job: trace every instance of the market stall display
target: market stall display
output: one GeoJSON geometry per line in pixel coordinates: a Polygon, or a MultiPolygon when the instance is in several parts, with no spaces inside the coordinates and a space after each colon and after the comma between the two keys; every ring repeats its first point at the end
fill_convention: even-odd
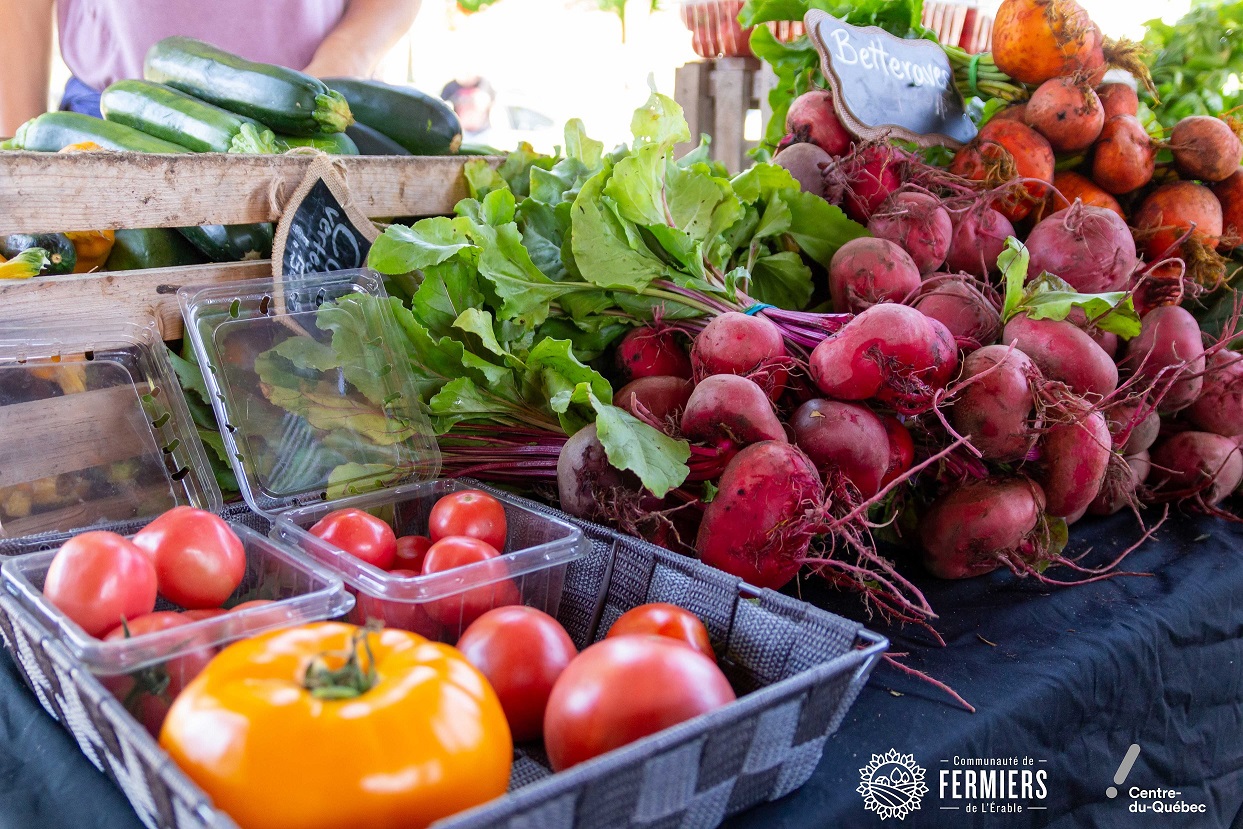
{"type": "MultiPolygon", "coordinates": [[[[229,539],[262,542],[343,584],[354,625],[301,626],[242,639],[211,658],[198,637],[154,661],[187,666],[139,716],[171,714],[159,737],[180,770],[127,717],[67,717],[85,752],[119,779],[145,821],[182,828],[191,813],[211,825],[375,821],[448,819],[448,826],[719,821],[806,781],[861,683],[879,660],[966,712],[1002,710],[985,686],[926,649],[961,647],[962,596],[1065,607],[1086,586],[1145,584],[1161,532],[1188,533],[1182,510],[1233,521],[1243,475],[1238,214],[1243,144],[1230,113],[1193,114],[1161,126],[1141,50],[1107,38],[1074,0],[1004,0],[985,55],[923,40],[919,3],[862,3],[782,28],[799,4],[754,1],[737,11],[755,54],[775,64],[774,115],[756,162],[734,175],[698,146],[677,103],[655,91],[633,115],[630,141],[609,151],[571,120],[562,150],[446,163],[436,206],[412,209],[404,184],[353,178],[354,169],[418,176],[428,158],[354,158],[341,138],[354,112],[402,152],[455,152],[454,124],[428,99],[377,84],[312,79],[174,38],[153,49],[148,80],[117,89],[104,126],[41,115],[11,145],[59,151],[71,135],[99,140],[70,154],[0,156],[14,179],[79,164],[218,174],[205,190],[259,168],[273,175],[218,214],[186,217],[184,193],[139,208],[205,256],[228,261],[284,210],[273,269],[195,281],[192,267],[160,283],[186,320],[180,353],[143,346],[174,394],[123,382],[111,393],[140,401],[133,439],[12,482],[4,551],[55,550],[10,561],[2,630],[46,708],[61,716],[97,690],[82,644],[127,648],[217,628],[244,618],[274,621],[273,605],[245,606],[247,577],[185,580],[174,524],[204,505],[220,548],[193,566],[229,569],[229,539]],[[489,780],[468,803],[448,772],[444,792],[394,782],[382,795],[346,774],[330,804],[284,802],[291,779],[272,767],[272,740],[209,725],[222,701],[245,706],[261,733],[276,716],[236,695],[265,664],[314,729],[333,729],[337,711],[374,712],[377,720],[339,732],[353,740],[387,716],[374,702],[392,691],[383,665],[415,666],[450,674],[442,693],[468,699],[445,724],[474,734],[489,780]],[[290,221],[329,154],[342,150],[333,211],[349,213],[360,271],[310,274],[330,258],[281,256],[290,221]],[[210,730],[257,762],[242,781],[203,742],[210,730]],[[806,598],[919,646],[885,656],[883,639],[801,602],[806,598]],[[318,165],[288,205],[273,195],[306,155],[318,165]],[[1103,546],[1088,515],[1130,521],[1127,531],[1103,546]],[[232,537],[215,487],[247,501],[232,537]],[[898,109],[878,105],[906,74],[918,85],[898,109]],[[283,660],[261,655],[314,640],[321,651],[283,660]],[[89,607],[80,596],[124,582],[127,591],[89,607]],[[515,653],[539,666],[530,682],[514,680],[515,653]],[[144,791],[117,770],[142,756],[144,791]],[[886,74],[838,71],[868,55],[886,74]],[[123,488],[139,470],[155,481],[150,493],[123,488]],[[107,506],[67,524],[65,510],[98,502],[107,506]],[[1103,82],[1107,68],[1131,71],[1136,85],[1103,82]],[[303,140],[286,155],[238,152],[303,140]],[[382,203],[404,218],[370,226],[382,203]],[[102,572],[74,562],[111,560],[102,572]]],[[[96,348],[51,348],[27,337],[6,348],[26,396],[0,407],[0,419],[44,406],[69,423],[86,397],[111,390],[90,379],[96,348]]],[[[43,227],[51,215],[108,231],[114,219],[36,205],[9,243],[22,269],[71,270],[86,250],[43,227]]],[[[373,772],[395,773],[412,758],[377,752],[373,772]]],[[[431,763],[458,769],[437,741],[419,738],[431,763]]],[[[141,677],[105,686],[132,702],[141,677]]],[[[409,725],[411,735],[440,715],[427,704],[409,725]]],[[[32,278],[29,293],[70,275],[32,278]]]]}

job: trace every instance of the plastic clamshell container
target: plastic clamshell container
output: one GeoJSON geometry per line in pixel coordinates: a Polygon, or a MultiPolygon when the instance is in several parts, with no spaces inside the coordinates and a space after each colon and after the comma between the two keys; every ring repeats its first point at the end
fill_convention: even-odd
{"type": "Polygon", "coordinates": [[[393,523],[399,535],[425,534],[431,507],[444,495],[473,488],[467,481],[439,480],[381,493],[353,497],[342,502],[301,507],[279,515],[273,529],[280,539],[333,568],[357,596],[351,620],[358,623],[377,618],[387,626],[411,630],[436,641],[454,642],[475,618],[495,607],[512,604],[527,604],[555,616],[564,583],[566,565],[584,554],[589,544],[578,527],[528,508],[494,491],[506,512],[507,544],[500,557],[432,574],[414,577],[399,577],[357,559],[311,534],[308,529],[331,510],[350,506],[381,514],[393,523]]]}
{"type": "Polygon", "coordinates": [[[200,362],[230,460],[248,505],[274,521],[273,533],[335,570],[358,599],[354,619],[374,618],[443,641],[455,641],[465,624],[491,606],[522,603],[555,613],[566,563],[584,554],[589,545],[578,528],[504,500],[510,537],[500,557],[438,574],[405,578],[387,573],[311,536],[307,530],[331,510],[361,507],[396,524],[397,535],[427,535],[427,516],[438,497],[470,486],[436,479],[440,457],[432,426],[424,414],[406,348],[379,275],[368,271],[344,271],[241,282],[203,288],[185,287],[178,292],[189,337],[200,362]]]}
{"type": "MultiPolygon", "coordinates": [[[[136,683],[144,682],[143,672],[161,671],[168,679],[166,703],[199,671],[217,648],[271,629],[340,617],[350,611],[353,601],[339,576],[267,536],[235,521],[229,523],[244,544],[247,566],[244,578],[225,605],[230,607],[256,599],[268,599],[270,603],[234,611],[165,630],[109,641],[92,637],[47,600],[41,592],[56,549],[10,557],[0,569],[5,591],[16,598],[68,651],[124,701],[135,683],[114,680],[133,677],[136,683]]],[[[183,610],[162,597],[157,602],[155,610],[183,610]]],[[[158,727],[146,711],[133,710],[141,723],[158,727]]],[[[146,675],[162,681],[160,673],[146,675]]]]}
{"type": "Polygon", "coordinates": [[[123,323],[82,325],[32,324],[0,329],[0,503],[0,541],[49,532],[68,532],[125,521],[149,521],[176,505],[190,505],[219,513],[222,499],[154,320],[145,325],[123,323]]]}

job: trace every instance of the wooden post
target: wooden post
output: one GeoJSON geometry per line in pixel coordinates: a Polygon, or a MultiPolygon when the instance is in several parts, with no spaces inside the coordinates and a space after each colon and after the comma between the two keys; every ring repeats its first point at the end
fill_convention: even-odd
{"type": "Polygon", "coordinates": [[[680,156],[696,148],[702,134],[712,134],[714,118],[714,107],[709,85],[710,63],[701,61],[695,61],[684,65],[675,70],[675,99],[682,107],[688,124],[691,140],[675,146],[675,153],[680,156]]]}
{"type": "MultiPolygon", "coordinates": [[[[705,132],[711,135],[711,157],[724,164],[731,173],[736,173],[748,165],[746,153],[756,145],[744,139],[747,113],[758,108],[766,119],[768,90],[776,82],[767,66],[753,57],[738,57],[699,61],[687,64],[676,71],[675,98],[683,108],[693,137],[705,132]]],[[[676,151],[683,154],[698,144],[680,144],[676,151]]]]}

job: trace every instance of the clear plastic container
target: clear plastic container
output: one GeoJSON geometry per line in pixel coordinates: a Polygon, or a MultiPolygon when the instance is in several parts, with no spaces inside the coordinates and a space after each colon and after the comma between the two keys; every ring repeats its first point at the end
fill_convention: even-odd
{"type": "Polygon", "coordinates": [[[375,619],[443,641],[455,642],[465,624],[490,607],[520,603],[555,612],[567,563],[585,553],[588,544],[579,528],[505,501],[509,537],[500,557],[442,573],[405,578],[382,571],[310,535],[307,530],[330,511],[351,507],[368,510],[393,524],[398,535],[427,535],[427,515],[440,496],[470,486],[438,479],[439,453],[432,428],[421,408],[404,333],[398,330],[380,277],[364,270],[249,281],[179,292],[188,336],[205,370],[205,378],[242,493],[252,508],[274,520],[273,533],[332,568],[357,596],[354,620],[375,619]]]}
{"type": "MultiPolygon", "coordinates": [[[[339,576],[276,541],[237,522],[229,522],[245,547],[247,569],[242,581],[224,606],[230,607],[261,598],[269,602],[163,630],[112,641],[92,637],[52,605],[42,594],[43,583],[56,551],[37,552],[8,559],[0,569],[4,589],[13,596],[93,674],[101,680],[151,732],[156,734],[170,703],[223,645],[272,629],[340,617],[349,612],[354,602],[339,576]]],[[[155,610],[183,610],[160,597],[155,610]]]]}
{"type": "Polygon", "coordinates": [[[387,626],[408,629],[435,640],[453,643],[474,619],[495,607],[511,604],[526,604],[553,615],[557,613],[567,564],[587,552],[589,543],[578,527],[524,507],[499,492],[495,495],[505,507],[508,539],[500,557],[429,575],[414,577],[399,577],[359,560],[306,531],[331,510],[352,506],[378,514],[393,524],[398,535],[426,535],[429,513],[438,499],[449,493],[473,488],[465,482],[441,480],[376,494],[353,497],[342,502],[297,508],[279,516],[273,530],[281,539],[338,571],[351,591],[357,594],[351,621],[361,624],[375,618],[387,626]]]}
{"type": "Polygon", "coordinates": [[[154,320],[145,326],[121,323],[61,326],[53,322],[26,327],[4,326],[0,339],[0,540],[53,531],[71,531],[123,521],[150,520],[176,505],[190,505],[217,512],[221,509],[221,497],[154,320]]]}

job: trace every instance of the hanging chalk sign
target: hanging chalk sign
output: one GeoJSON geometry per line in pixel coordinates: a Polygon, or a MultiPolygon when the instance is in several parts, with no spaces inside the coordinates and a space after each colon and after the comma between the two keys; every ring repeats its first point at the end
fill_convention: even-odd
{"type": "Polygon", "coordinates": [[[954,84],[952,67],[940,46],[931,40],[899,38],[877,27],[856,27],[818,10],[811,10],[803,20],[821,59],[822,70],[830,84],[838,117],[852,134],[865,141],[889,134],[924,146],[943,145],[955,150],[975,137],[976,129],[965,112],[963,101],[954,84]]]}
{"type": "Polygon", "coordinates": [[[312,163],[302,183],[289,200],[278,225],[273,248],[273,270],[276,277],[363,268],[372,243],[379,233],[375,225],[352,204],[345,182],[329,160],[320,158],[312,163]]]}

